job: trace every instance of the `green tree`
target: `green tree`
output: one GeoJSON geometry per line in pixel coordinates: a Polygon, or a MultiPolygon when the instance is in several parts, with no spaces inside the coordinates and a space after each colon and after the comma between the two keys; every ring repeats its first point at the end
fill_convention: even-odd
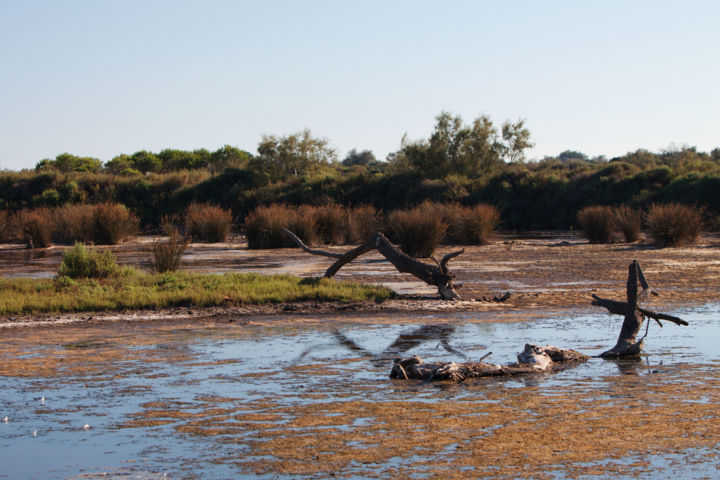
{"type": "Polygon", "coordinates": [[[229,145],[226,145],[211,153],[208,160],[208,167],[212,173],[218,173],[223,171],[228,168],[246,168],[251,156],[248,152],[229,145]]]}
{"type": "Polygon", "coordinates": [[[367,166],[377,162],[375,155],[369,150],[364,150],[359,152],[355,149],[350,150],[342,162],[342,166],[355,166],[353,165],[367,166]]]}
{"type": "Polygon", "coordinates": [[[449,175],[459,175],[471,178],[484,174],[500,163],[508,151],[512,150],[514,157],[520,158],[524,149],[529,145],[529,133],[524,127],[522,121],[508,127],[507,138],[513,142],[511,148],[504,144],[497,130],[488,116],[482,115],[475,119],[471,125],[464,125],[461,117],[443,111],[436,119],[435,129],[428,141],[407,142],[404,136],[400,150],[388,158],[394,164],[396,171],[411,170],[431,178],[443,178],[449,175]]]}
{"type": "Polygon", "coordinates": [[[131,156],[132,168],[133,168],[143,173],[154,172],[159,172],[162,167],[162,162],[160,158],[153,153],[143,150],[135,153],[131,156]]]}
{"type": "Polygon", "coordinates": [[[505,154],[508,161],[513,162],[521,162],[525,160],[524,151],[528,148],[534,146],[530,141],[530,132],[525,126],[525,120],[521,119],[514,123],[507,121],[502,125],[502,137],[505,143],[505,154]]]}
{"type": "Polygon", "coordinates": [[[317,138],[312,136],[310,130],[307,129],[301,132],[282,137],[267,135],[263,136],[257,150],[260,157],[275,178],[284,178],[312,173],[324,165],[329,165],[337,161],[336,153],[329,145],[329,141],[324,138],[317,138]]]}
{"type": "Polygon", "coordinates": [[[67,153],[63,153],[56,156],[55,160],[44,159],[35,166],[37,171],[53,169],[64,173],[71,172],[98,173],[102,167],[102,162],[98,159],[91,157],[80,157],[67,153]]]}
{"type": "Polygon", "coordinates": [[[122,171],[133,168],[133,164],[132,160],[130,156],[126,154],[121,154],[114,157],[109,161],[105,163],[104,168],[107,173],[114,174],[116,175],[121,173],[122,171]]]}

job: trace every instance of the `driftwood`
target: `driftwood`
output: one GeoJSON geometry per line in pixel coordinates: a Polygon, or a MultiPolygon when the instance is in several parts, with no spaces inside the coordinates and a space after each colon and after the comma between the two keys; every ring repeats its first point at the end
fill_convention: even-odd
{"type": "Polygon", "coordinates": [[[454,275],[450,273],[447,264],[449,260],[463,253],[464,249],[446,254],[436,265],[428,264],[407,255],[396,248],[385,236],[378,232],[374,233],[368,240],[359,246],[344,253],[329,252],[308,247],[291,231],[283,229],[288,236],[301,248],[306,252],[311,254],[324,256],[337,259],[327,270],[325,274],[325,278],[331,278],[345,265],[359,256],[372,250],[376,250],[388,260],[399,272],[411,274],[428,284],[436,287],[442,299],[449,300],[459,299],[460,297],[454,289],[453,282],[454,275]]]}
{"type": "Polygon", "coordinates": [[[418,356],[395,360],[389,378],[398,379],[414,379],[428,381],[444,380],[461,382],[469,378],[509,376],[555,372],[586,361],[591,357],[573,350],[566,350],[551,346],[542,347],[531,344],[526,344],[524,350],[518,356],[518,362],[505,365],[491,364],[483,361],[489,354],[485,356],[477,362],[457,363],[453,362],[441,363],[426,363],[418,356]]]}
{"type": "Polygon", "coordinates": [[[637,341],[636,338],[646,317],[653,319],[662,327],[661,320],[669,321],[678,325],[688,326],[686,321],[671,315],[655,312],[639,306],[639,302],[652,294],[657,295],[650,287],[637,260],[634,260],[629,266],[627,285],[627,302],[621,302],[602,298],[592,294],[593,299],[592,305],[605,307],[611,314],[624,315],[624,321],[616,345],[611,349],[601,354],[600,357],[613,358],[626,356],[639,355],[642,350],[649,325],[649,320],[644,336],[637,341]],[[638,282],[642,287],[642,291],[638,293],[638,282]]]}

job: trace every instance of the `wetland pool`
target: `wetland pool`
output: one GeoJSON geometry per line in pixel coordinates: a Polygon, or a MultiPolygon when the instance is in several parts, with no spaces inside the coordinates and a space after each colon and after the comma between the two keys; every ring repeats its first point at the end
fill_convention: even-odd
{"type": "Polygon", "coordinates": [[[714,453],[720,443],[720,351],[720,306],[714,305],[671,312],[690,321],[690,327],[650,324],[644,355],[638,360],[612,361],[596,359],[556,374],[510,379],[478,379],[460,384],[389,380],[392,358],[417,354],[427,360],[476,360],[491,351],[490,363],[511,363],[526,343],[549,344],[597,355],[615,344],[621,320],[604,314],[582,312],[518,322],[491,322],[485,313],[393,314],[264,317],[234,322],[111,322],[88,325],[0,330],[0,478],[139,478],[143,479],[186,478],[529,478],[717,478],[720,465],[714,453]]]}

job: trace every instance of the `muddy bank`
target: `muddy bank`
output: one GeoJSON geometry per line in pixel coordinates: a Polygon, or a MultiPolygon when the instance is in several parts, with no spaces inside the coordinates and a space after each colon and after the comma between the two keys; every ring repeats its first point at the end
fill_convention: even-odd
{"type": "MultiPolygon", "coordinates": [[[[48,324],[81,321],[102,321],[142,319],[223,319],[227,321],[239,321],[248,316],[287,314],[306,315],[341,312],[475,311],[492,313],[498,320],[551,315],[557,310],[579,309],[590,310],[591,293],[607,298],[624,297],[626,267],[634,258],[640,262],[651,285],[660,295],[652,299],[652,306],[674,307],[698,305],[716,301],[720,293],[720,237],[716,234],[703,235],[697,244],[691,247],[658,249],[647,243],[591,245],[582,238],[569,232],[554,232],[525,236],[509,235],[497,236],[491,245],[467,247],[464,254],[450,262],[450,266],[462,288],[458,290],[464,299],[458,302],[444,302],[437,299],[435,290],[409,275],[399,273],[377,253],[371,252],[343,268],[335,278],[385,285],[404,296],[381,303],[306,303],[252,306],[240,305],[206,308],[183,308],[136,312],[108,312],[65,315],[16,316],[0,318],[1,325],[48,324]],[[507,292],[512,292],[510,299],[502,303],[482,300],[507,292]]],[[[219,244],[192,244],[183,258],[183,269],[198,272],[252,272],[266,274],[281,273],[303,276],[322,276],[331,262],[327,259],[306,254],[298,249],[250,250],[242,237],[233,237],[230,242],[219,244]]],[[[13,245],[0,246],[0,276],[51,277],[57,270],[65,247],[53,247],[40,251],[29,251],[13,245]]],[[[112,248],[121,263],[148,270],[152,237],[142,237],[112,248]]],[[[457,246],[446,246],[439,251],[438,255],[454,250],[457,246]]],[[[331,247],[343,252],[348,247],[331,247]]]]}

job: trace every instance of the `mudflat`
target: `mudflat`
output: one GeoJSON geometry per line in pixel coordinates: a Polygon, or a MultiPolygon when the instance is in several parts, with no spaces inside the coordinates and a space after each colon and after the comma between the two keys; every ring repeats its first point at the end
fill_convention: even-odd
{"type": "MultiPolygon", "coordinates": [[[[715,302],[720,292],[720,234],[702,235],[696,244],[679,248],[659,248],[647,242],[602,244],[591,244],[572,232],[536,232],[528,235],[497,235],[491,244],[483,246],[443,246],[437,253],[438,258],[450,251],[464,248],[466,252],[449,262],[463,299],[451,302],[440,300],[434,288],[409,275],[398,272],[376,252],[370,252],[342,269],[334,278],[385,285],[399,293],[401,297],[380,303],[362,302],[349,304],[308,302],[288,304],[238,305],[231,302],[224,306],[205,308],[186,307],[147,311],[95,312],[76,314],[19,316],[0,317],[1,326],[39,325],[85,321],[222,318],[229,321],[249,316],[330,313],[348,311],[364,312],[461,311],[481,311],[491,313],[495,321],[519,319],[553,314],[557,310],[596,309],[590,306],[592,293],[607,298],[624,299],[628,265],[634,260],[639,261],[651,286],[659,295],[652,297],[651,305],[666,308],[697,305],[715,302]],[[510,298],[502,303],[492,299],[510,291],[510,298]]],[[[190,271],[280,273],[303,276],[322,276],[331,263],[331,259],[310,255],[298,249],[250,250],[242,237],[236,236],[229,243],[213,244],[192,243],[184,256],[182,268],[190,271]]],[[[0,248],[0,276],[52,276],[57,270],[65,247],[54,247],[41,251],[30,251],[7,245],[0,248]]],[[[152,237],[141,237],[112,248],[120,263],[148,269],[152,237]]],[[[347,251],[351,246],[336,246],[326,248],[333,251],[347,251]]]]}

